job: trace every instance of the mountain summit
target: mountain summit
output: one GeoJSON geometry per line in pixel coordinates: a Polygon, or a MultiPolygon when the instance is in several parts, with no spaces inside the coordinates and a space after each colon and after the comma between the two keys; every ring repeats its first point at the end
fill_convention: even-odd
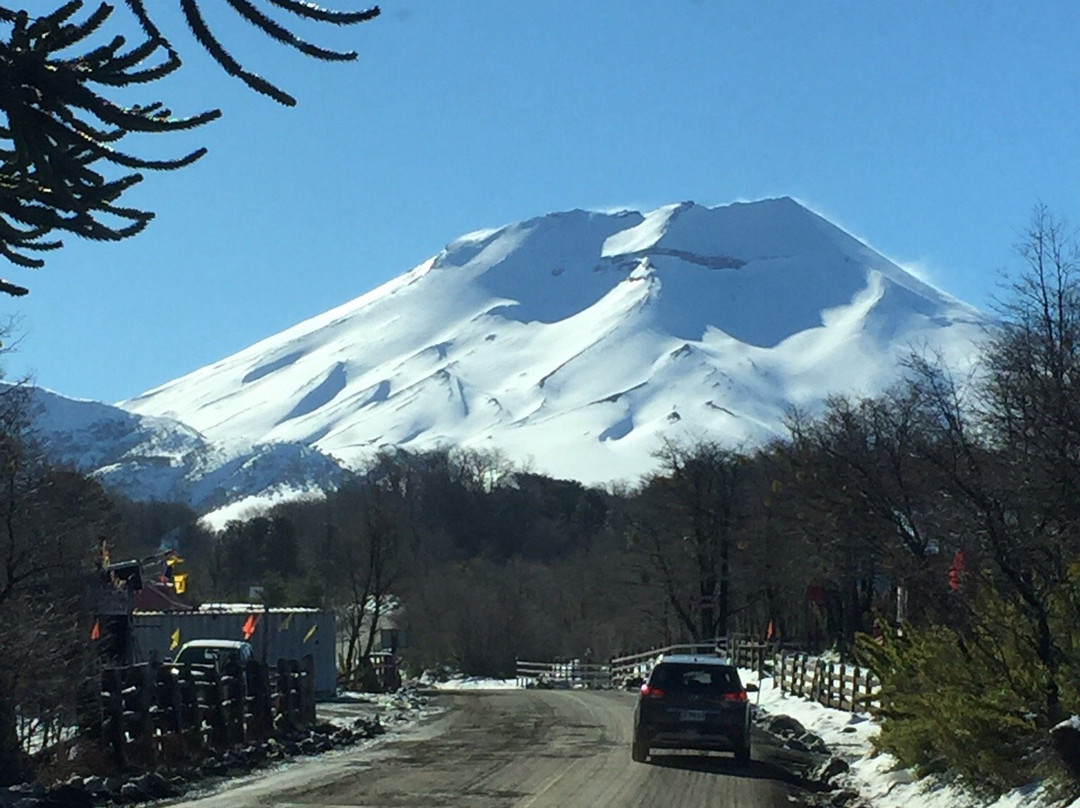
{"type": "Polygon", "coordinates": [[[361,297],[120,405],[138,414],[176,417],[211,440],[304,443],[349,464],[361,464],[383,445],[423,451],[443,444],[500,449],[511,459],[547,474],[593,482],[635,478],[656,466],[653,454],[665,439],[717,438],[731,445],[758,442],[778,432],[790,405],[816,406],[830,393],[874,394],[897,378],[898,360],[914,349],[932,348],[961,361],[971,356],[981,317],[978,312],[919,280],[790,197],[710,208],[683,202],[646,213],[568,211],[465,235],[422,264],[361,297]]]}

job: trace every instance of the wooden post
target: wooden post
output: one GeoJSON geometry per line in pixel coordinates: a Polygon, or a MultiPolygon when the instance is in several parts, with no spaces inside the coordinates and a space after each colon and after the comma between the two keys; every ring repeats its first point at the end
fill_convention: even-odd
{"type": "Polygon", "coordinates": [[[229,660],[224,666],[220,682],[221,709],[223,725],[222,737],[228,746],[243,742],[244,738],[243,723],[243,704],[241,680],[242,670],[238,660],[229,660]]]}
{"type": "Polygon", "coordinates": [[[124,692],[124,728],[126,736],[124,746],[124,765],[145,766],[152,763],[153,725],[151,702],[153,692],[150,666],[146,664],[126,667],[123,673],[125,683],[124,692]]]}
{"type": "Polygon", "coordinates": [[[185,756],[184,737],[187,718],[182,700],[181,684],[177,676],[173,675],[171,666],[167,665],[160,669],[158,678],[159,706],[162,711],[163,720],[160,725],[162,734],[160,750],[162,760],[168,765],[175,765],[185,756]]]}
{"type": "Polygon", "coordinates": [[[301,718],[300,699],[300,666],[298,660],[292,659],[289,663],[289,721],[294,728],[299,729],[304,725],[301,718]]]}
{"type": "Polygon", "coordinates": [[[206,666],[204,676],[203,694],[207,721],[209,725],[209,746],[216,749],[221,749],[227,746],[227,737],[222,703],[223,699],[221,680],[217,666],[206,666]]]}
{"type": "Polygon", "coordinates": [[[136,715],[136,706],[135,701],[137,690],[130,683],[130,667],[118,668],[120,703],[118,742],[119,740],[118,755],[120,766],[126,768],[129,764],[129,752],[128,748],[131,735],[133,721],[136,715]]]}
{"type": "Polygon", "coordinates": [[[283,731],[289,726],[289,701],[290,681],[288,661],[284,659],[279,659],[277,664],[273,714],[275,730],[283,731]]]}
{"type": "Polygon", "coordinates": [[[151,684],[152,690],[153,717],[152,736],[155,760],[160,761],[166,758],[169,740],[176,734],[176,721],[174,709],[173,691],[175,686],[168,667],[162,666],[154,654],[150,660],[153,671],[151,684]]]}
{"type": "Polygon", "coordinates": [[[123,710],[120,695],[121,686],[118,669],[113,668],[107,668],[102,671],[101,684],[102,719],[101,723],[102,743],[111,752],[115,762],[120,763],[121,743],[123,737],[122,722],[122,716],[123,710]]]}
{"type": "Polygon", "coordinates": [[[300,714],[304,726],[314,726],[316,719],[315,682],[315,668],[314,657],[311,653],[301,658],[300,699],[300,714]]]}
{"type": "Polygon", "coordinates": [[[249,737],[258,740],[265,740],[271,736],[273,727],[273,709],[269,673],[269,668],[264,662],[248,661],[247,667],[249,700],[249,737]]]}
{"type": "Polygon", "coordinates": [[[202,756],[204,745],[201,723],[202,719],[198,688],[192,676],[191,666],[183,665],[178,668],[179,716],[178,724],[183,740],[183,750],[186,755],[197,758],[202,756]]]}

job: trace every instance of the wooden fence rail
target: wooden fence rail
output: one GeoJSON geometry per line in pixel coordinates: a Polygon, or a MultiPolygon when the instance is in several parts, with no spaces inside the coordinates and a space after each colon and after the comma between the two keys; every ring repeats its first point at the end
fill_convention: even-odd
{"type": "Polygon", "coordinates": [[[661,656],[680,654],[719,656],[725,657],[737,666],[755,671],[760,678],[771,666],[771,652],[774,646],[740,636],[721,637],[709,642],[671,645],[612,659],[611,664],[613,681],[617,687],[623,687],[638,680],[644,680],[661,656]]]}
{"type": "Polygon", "coordinates": [[[643,681],[661,656],[675,654],[698,654],[709,655],[716,654],[720,646],[716,640],[710,642],[702,643],[671,645],[611,659],[612,678],[615,687],[625,687],[639,680],[643,681]]]}
{"type": "Polygon", "coordinates": [[[610,689],[612,685],[612,669],[609,663],[590,663],[579,660],[542,662],[533,662],[518,660],[516,664],[516,678],[519,687],[535,687],[561,689],[581,688],[596,689],[610,689]]]}
{"type": "Polygon", "coordinates": [[[878,704],[879,682],[869,671],[850,664],[824,661],[801,652],[790,652],[780,646],[732,636],[705,643],[672,645],[614,658],[607,664],[584,663],[578,660],[559,662],[537,662],[517,661],[517,679],[519,687],[628,687],[642,682],[662,657],[677,654],[713,655],[725,657],[738,667],[756,672],[759,679],[771,673],[782,692],[814,700],[828,707],[856,712],[866,711],[878,704]]]}
{"type": "Polygon", "coordinates": [[[825,661],[802,653],[794,654],[781,654],[777,661],[775,674],[777,683],[783,692],[817,701],[825,706],[855,712],[866,711],[878,704],[879,680],[869,671],[850,664],[825,661]]]}
{"type": "Polygon", "coordinates": [[[516,661],[516,681],[519,687],[588,688],[622,688],[645,679],[661,656],[678,654],[725,656],[738,666],[755,670],[760,677],[770,666],[769,645],[743,638],[731,637],[700,643],[672,645],[614,658],[609,663],[592,663],[579,660],[555,661],[516,661]]]}
{"type": "Polygon", "coordinates": [[[208,751],[268,739],[271,735],[312,725],[315,719],[314,662],[310,655],[300,660],[280,660],[275,669],[252,660],[245,665],[234,662],[223,667],[154,662],[103,670],[101,685],[101,738],[121,767],[146,766],[165,761],[198,759],[208,751]]]}

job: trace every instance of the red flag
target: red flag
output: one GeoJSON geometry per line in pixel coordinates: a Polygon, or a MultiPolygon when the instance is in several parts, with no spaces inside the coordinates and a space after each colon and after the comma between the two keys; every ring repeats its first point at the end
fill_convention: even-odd
{"type": "Polygon", "coordinates": [[[965,561],[965,555],[963,549],[957,551],[954,557],[953,563],[948,573],[949,587],[953,590],[959,590],[961,587],[961,577],[964,571],[965,561]]]}
{"type": "Polygon", "coordinates": [[[101,630],[99,621],[96,619],[90,633],[90,637],[91,641],[96,641],[100,639],[101,635],[101,630]]]}
{"type": "Polygon", "coordinates": [[[254,633],[256,628],[256,619],[254,614],[250,614],[243,625],[242,629],[245,640],[249,640],[254,633]]]}

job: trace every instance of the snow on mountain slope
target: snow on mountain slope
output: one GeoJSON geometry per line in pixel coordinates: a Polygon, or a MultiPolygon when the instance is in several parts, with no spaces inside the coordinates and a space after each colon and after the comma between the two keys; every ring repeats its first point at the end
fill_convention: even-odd
{"type": "Polygon", "coordinates": [[[267,501],[276,496],[294,497],[335,486],[344,476],[342,469],[328,457],[302,444],[231,442],[227,444],[211,442],[195,430],[171,418],[140,415],[97,402],[70,399],[40,388],[26,388],[33,430],[54,462],[75,468],[100,480],[107,487],[116,489],[137,500],[183,501],[203,513],[241,502],[254,494],[267,501]]]}
{"type": "Polygon", "coordinates": [[[502,448],[509,457],[548,474],[594,482],[633,478],[652,469],[661,439],[713,438],[736,444],[759,442],[780,431],[789,405],[815,406],[829,393],[874,394],[896,378],[899,359],[915,348],[934,348],[960,363],[971,358],[982,315],[919,280],[789,197],[711,208],[683,202],[648,213],[569,211],[463,236],[433,258],[367,294],[118,406],[139,414],[176,417],[215,441],[283,441],[310,445],[349,464],[361,465],[378,447],[391,444],[418,451],[442,445],[502,448]]]}

